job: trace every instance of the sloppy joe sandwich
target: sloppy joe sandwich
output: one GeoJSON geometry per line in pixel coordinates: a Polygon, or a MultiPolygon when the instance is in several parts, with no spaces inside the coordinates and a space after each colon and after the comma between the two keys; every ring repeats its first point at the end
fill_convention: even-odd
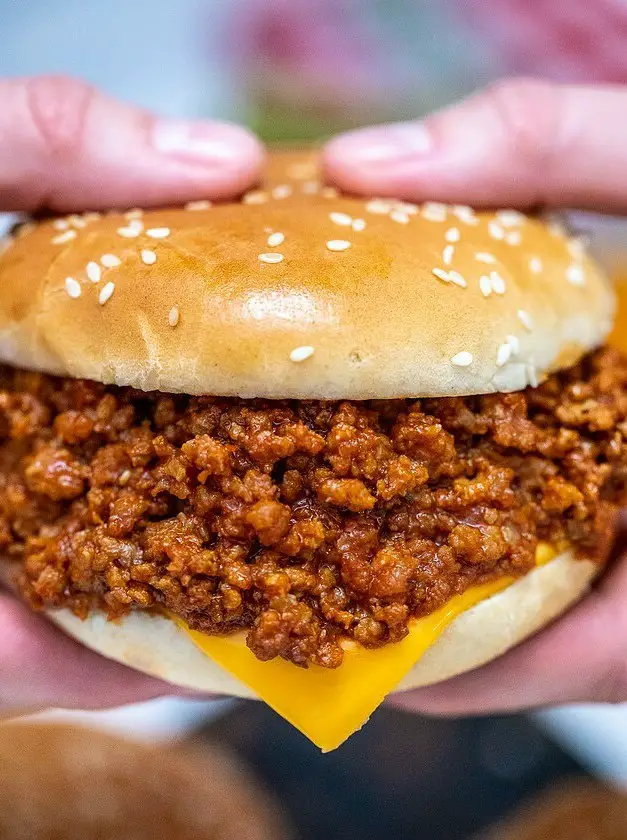
{"type": "Polygon", "coordinates": [[[332,749],[363,724],[388,693],[440,681],[487,662],[539,629],[583,595],[605,560],[626,489],[627,360],[604,345],[615,312],[613,290],[580,241],[556,225],[509,210],[477,213],[468,207],[349,198],[322,184],[310,154],[277,153],[271,157],[265,185],[233,203],[198,202],[176,209],[83,214],[44,221],[17,231],[0,258],[0,527],[1,549],[25,599],[93,650],[178,685],[264,700],[323,749],[332,749]]]}

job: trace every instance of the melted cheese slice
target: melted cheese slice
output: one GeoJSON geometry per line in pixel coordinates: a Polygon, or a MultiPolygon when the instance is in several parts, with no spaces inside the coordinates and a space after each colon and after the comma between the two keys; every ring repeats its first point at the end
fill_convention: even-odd
{"type": "MultiPolygon", "coordinates": [[[[459,614],[510,585],[515,578],[506,577],[489,583],[473,587],[454,597],[436,612],[412,622],[408,634],[401,642],[370,650],[353,643],[346,647],[342,665],[334,670],[313,665],[305,669],[279,658],[265,662],[256,658],[246,645],[243,634],[223,637],[208,635],[191,629],[178,618],[176,622],[205,654],[238,679],[325,752],[335,749],[351,735],[363,726],[374,711],[448,626],[459,614]]],[[[537,565],[547,562],[557,554],[549,545],[539,544],[536,556],[537,565]]]]}

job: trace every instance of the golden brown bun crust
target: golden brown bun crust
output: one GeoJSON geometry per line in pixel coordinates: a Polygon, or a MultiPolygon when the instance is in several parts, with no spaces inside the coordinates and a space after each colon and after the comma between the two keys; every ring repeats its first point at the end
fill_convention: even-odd
{"type": "MultiPolygon", "coordinates": [[[[585,560],[576,560],[567,552],[545,565],[536,569],[506,589],[469,609],[455,620],[402,681],[399,690],[433,684],[479,666],[495,658],[547,624],[582,596],[599,570],[599,565],[585,560]]],[[[103,613],[92,613],[85,622],[66,610],[50,612],[50,617],[70,635],[104,656],[175,684],[205,692],[247,697],[255,697],[248,688],[202,653],[182,630],[170,619],[135,611],[120,622],[109,622],[103,613]]]]}
{"type": "Polygon", "coordinates": [[[150,390],[276,398],[384,398],[470,394],[521,389],[554,370],[573,364],[581,355],[603,342],[611,326],[615,300],[606,279],[577,243],[546,224],[513,214],[473,213],[467,209],[428,205],[419,208],[340,197],[317,183],[314,158],[308,153],[276,153],[270,160],[266,188],[243,201],[200,209],[147,211],[137,220],[119,213],[44,222],[15,239],[0,257],[0,360],[28,368],[150,390]],[[112,255],[120,265],[92,269],[88,278],[88,263],[99,263],[104,255],[112,255]],[[313,354],[298,362],[290,357],[296,348],[313,348],[313,354]],[[326,244],[338,239],[351,243],[347,250],[331,251],[326,244]],[[260,262],[260,254],[283,254],[281,263],[260,262]],[[281,245],[268,245],[270,231],[286,236],[281,245]],[[458,273],[444,281],[433,274],[433,268],[458,273]],[[338,223],[359,219],[367,224],[362,230],[338,223]],[[154,265],[142,262],[142,251],[156,254],[154,265]],[[120,233],[141,224],[141,234],[127,237],[120,233]],[[164,238],[154,239],[145,232],[167,228],[164,238]]]}

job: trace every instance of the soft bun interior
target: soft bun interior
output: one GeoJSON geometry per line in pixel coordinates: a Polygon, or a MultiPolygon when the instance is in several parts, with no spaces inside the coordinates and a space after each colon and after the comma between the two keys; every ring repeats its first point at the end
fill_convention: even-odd
{"type": "MultiPolygon", "coordinates": [[[[453,622],[401,682],[398,691],[436,683],[477,667],[497,657],[554,619],[582,596],[599,570],[597,563],[576,559],[567,551],[546,565],[537,568],[501,592],[469,609],[453,622]]],[[[175,623],[167,618],[137,611],[118,622],[108,622],[103,613],[93,612],[84,622],[67,610],[50,612],[50,617],[66,632],[98,653],[173,684],[206,692],[244,697],[255,697],[248,688],[202,653],[175,623]]]]}

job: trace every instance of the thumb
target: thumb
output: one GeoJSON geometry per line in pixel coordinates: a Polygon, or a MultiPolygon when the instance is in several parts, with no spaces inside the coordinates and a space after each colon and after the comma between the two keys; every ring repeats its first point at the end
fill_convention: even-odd
{"type": "Polygon", "coordinates": [[[70,78],[52,76],[0,81],[0,210],[31,210],[43,208],[59,211],[120,206],[165,204],[200,198],[225,198],[243,191],[258,178],[263,152],[257,140],[245,129],[221,122],[160,119],[145,111],[117,102],[86,84],[70,78]]]}
{"type": "Polygon", "coordinates": [[[534,80],[504,80],[454,106],[445,109],[423,120],[358,130],[333,139],[326,148],[325,162],[328,178],[350,192],[385,196],[390,195],[418,201],[426,199],[482,205],[510,205],[529,207],[540,205],[566,206],[611,211],[627,211],[627,88],[616,86],[590,86],[556,85],[534,80]]]}

